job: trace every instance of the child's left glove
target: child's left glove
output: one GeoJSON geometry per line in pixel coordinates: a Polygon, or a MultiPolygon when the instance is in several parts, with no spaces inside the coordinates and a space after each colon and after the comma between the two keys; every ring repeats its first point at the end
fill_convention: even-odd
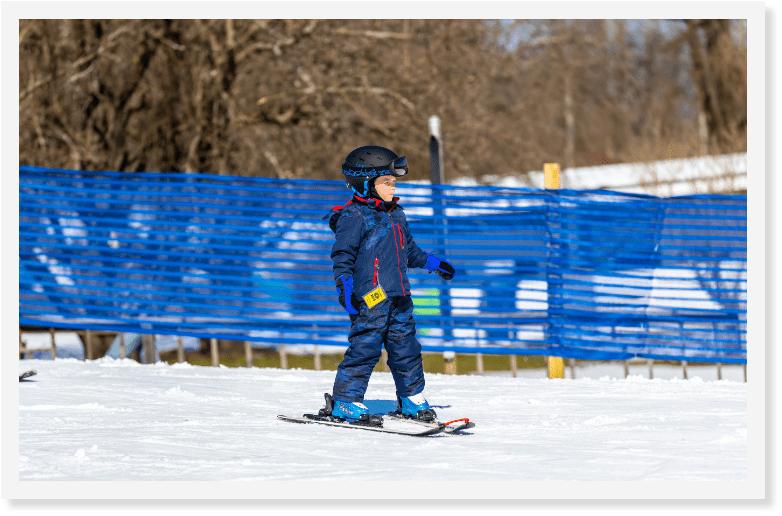
{"type": "Polygon", "coordinates": [[[456,271],[450,263],[445,260],[441,260],[431,253],[426,253],[427,257],[427,261],[423,268],[435,273],[445,280],[451,280],[454,276],[456,271]]]}

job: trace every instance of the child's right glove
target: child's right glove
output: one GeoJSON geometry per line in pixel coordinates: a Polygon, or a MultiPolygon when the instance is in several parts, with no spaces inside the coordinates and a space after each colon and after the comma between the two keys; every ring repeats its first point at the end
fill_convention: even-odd
{"type": "Polygon", "coordinates": [[[353,292],[353,277],[349,276],[347,281],[342,274],[336,281],[337,292],[339,295],[339,301],[349,314],[358,314],[357,308],[360,302],[353,292]]]}
{"type": "Polygon", "coordinates": [[[424,267],[431,272],[434,272],[445,280],[451,280],[454,276],[456,271],[450,263],[445,260],[441,260],[431,253],[425,253],[427,256],[427,261],[424,267]]]}

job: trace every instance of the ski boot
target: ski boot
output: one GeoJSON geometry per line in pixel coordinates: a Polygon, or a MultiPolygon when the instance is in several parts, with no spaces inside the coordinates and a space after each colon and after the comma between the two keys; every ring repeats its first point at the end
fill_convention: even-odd
{"type": "Polygon", "coordinates": [[[366,406],[359,402],[345,402],[333,399],[330,394],[325,393],[326,407],[319,411],[319,416],[325,417],[329,417],[337,421],[346,421],[351,424],[382,427],[382,419],[374,414],[371,414],[366,406]]]}
{"type": "Polygon", "coordinates": [[[401,413],[405,418],[415,419],[426,422],[437,422],[437,417],[436,412],[431,408],[422,393],[409,397],[397,397],[397,412],[401,413]]]}

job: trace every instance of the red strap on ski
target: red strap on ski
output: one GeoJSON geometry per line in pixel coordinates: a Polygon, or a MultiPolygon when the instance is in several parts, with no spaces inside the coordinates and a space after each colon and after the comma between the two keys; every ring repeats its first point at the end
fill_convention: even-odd
{"type": "Polygon", "coordinates": [[[461,418],[463,419],[459,419],[448,422],[443,425],[446,426],[447,426],[453,423],[464,421],[464,422],[469,423],[469,419],[467,418],[461,418]]]}

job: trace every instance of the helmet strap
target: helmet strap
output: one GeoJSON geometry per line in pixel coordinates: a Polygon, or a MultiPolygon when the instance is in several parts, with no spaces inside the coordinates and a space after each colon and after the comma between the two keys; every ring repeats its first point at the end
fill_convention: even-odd
{"type": "Polygon", "coordinates": [[[381,199],[376,189],[375,188],[375,180],[378,178],[373,178],[373,179],[368,189],[368,194],[369,198],[381,199]]]}

